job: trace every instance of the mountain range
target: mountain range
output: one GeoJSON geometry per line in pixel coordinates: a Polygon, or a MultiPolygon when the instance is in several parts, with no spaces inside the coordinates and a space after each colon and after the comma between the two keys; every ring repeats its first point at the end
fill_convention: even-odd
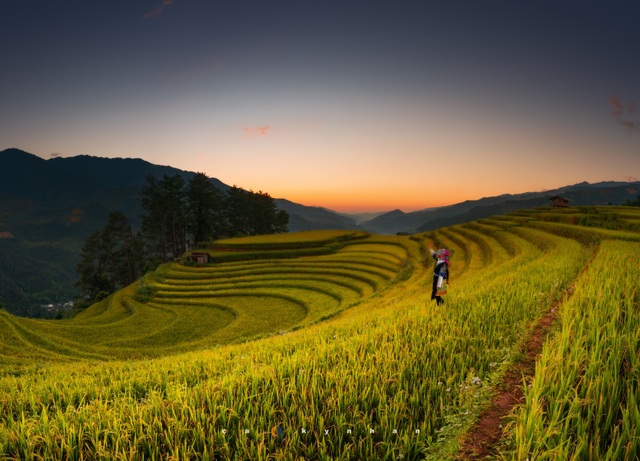
{"type": "MultiPolygon", "coordinates": [[[[58,312],[61,304],[74,298],[78,256],[86,238],[94,231],[105,226],[110,211],[121,211],[128,217],[134,228],[139,226],[143,212],[138,193],[149,175],[157,177],[179,175],[188,181],[195,173],[167,166],[156,165],[138,158],[104,158],[85,155],[44,159],[18,149],[0,150],[0,300],[8,310],[22,315],[49,316],[49,311],[58,312]]],[[[591,184],[585,182],[553,190],[483,198],[446,206],[407,213],[397,210],[382,213],[359,215],[342,214],[322,207],[310,207],[281,198],[275,199],[277,207],[290,213],[289,231],[298,231],[318,229],[355,229],[384,234],[421,232],[520,209],[548,205],[550,196],[559,195],[569,200],[571,205],[592,205],[621,204],[634,199],[640,194],[640,182],[606,182],[591,184]]],[[[222,191],[230,187],[212,177],[211,182],[222,191]]]]}
{"type": "Polygon", "coordinates": [[[369,221],[360,224],[367,230],[374,233],[389,234],[399,232],[422,232],[514,211],[520,209],[524,209],[550,205],[550,198],[557,195],[568,200],[570,206],[620,205],[637,198],[640,193],[640,181],[630,182],[619,182],[609,181],[591,184],[587,182],[580,183],[546,191],[515,194],[506,194],[474,200],[468,200],[457,204],[408,213],[397,210],[381,215],[369,221]]]}

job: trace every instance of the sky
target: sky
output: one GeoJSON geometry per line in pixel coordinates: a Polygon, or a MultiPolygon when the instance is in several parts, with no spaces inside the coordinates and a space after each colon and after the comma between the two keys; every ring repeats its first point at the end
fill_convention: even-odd
{"type": "Polygon", "coordinates": [[[628,181],[640,179],[640,5],[632,1],[537,1],[325,0],[321,1],[107,0],[3,0],[0,4],[0,149],[15,147],[45,158],[82,155],[141,158],[153,163],[206,174],[229,184],[310,206],[320,206],[343,212],[411,211],[502,194],[545,190],[581,182],[628,181]]]}

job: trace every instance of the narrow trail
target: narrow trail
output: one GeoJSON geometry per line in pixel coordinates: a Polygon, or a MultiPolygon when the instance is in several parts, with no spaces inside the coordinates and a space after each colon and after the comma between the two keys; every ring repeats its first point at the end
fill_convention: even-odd
{"type": "Polygon", "coordinates": [[[554,303],[538,322],[521,346],[522,357],[507,370],[503,379],[495,388],[495,394],[489,405],[481,412],[478,422],[464,437],[455,460],[480,460],[496,454],[497,446],[503,434],[503,420],[511,411],[515,405],[523,403],[524,399],[523,381],[528,383],[534,375],[536,361],[540,354],[549,332],[558,315],[559,310],[564,302],[570,298],[574,290],[573,284],[561,299],[554,303]]]}

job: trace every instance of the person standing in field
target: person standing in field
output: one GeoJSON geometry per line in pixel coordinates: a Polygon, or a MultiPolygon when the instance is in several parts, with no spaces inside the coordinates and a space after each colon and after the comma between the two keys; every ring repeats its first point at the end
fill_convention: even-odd
{"type": "Polygon", "coordinates": [[[448,282],[449,276],[449,257],[451,256],[451,252],[445,248],[442,248],[436,251],[430,247],[429,250],[432,256],[435,260],[433,282],[432,287],[431,300],[436,300],[437,305],[440,305],[444,303],[444,299],[437,293],[443,286],[443,282],[448,282]]]}

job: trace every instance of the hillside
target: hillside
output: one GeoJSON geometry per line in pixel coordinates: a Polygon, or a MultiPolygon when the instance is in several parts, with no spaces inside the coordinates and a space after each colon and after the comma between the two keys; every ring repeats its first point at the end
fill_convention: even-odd
{"type": "MultiPolygon", "coordinates": [[[[124,158],[103,158],[84,155],[69,158],[57,157],[46,160],[17,149],[8,149],[0,152],[0,195],[3,208],[0,218],[2,229],[10,232],[17,238],[23,238],[33,242],[54,241],[62,238],[85,239],[92,231],[104,225],[109,211],[122,211],[134,225],[139,225],[142,210],[138,199],[140,189],[146,182],[146,176],[181,175],[186,181],[195,174],[170,167],[155,165],[140,159],[124,158]]],[[[229,187],[212,177],[213,184],[222,190],[229,187]]]]}
{"type": "MultiPolygon", "coordinates": [[[[34,316],[47,316],[50,308],[55,314],[62,304],[72,301],[77,293],[72,284],[77,280],[76,267],[80,250],[89,234],[105,225],[110,211],[120,211],[126,214],[134,226],[139,226],[142,212],[138,195],[147,175],[157,176],[178,174],[187,179],[194,174],[169,167],[154,165],[139,159],[110,159],[86,156],[44,159],[17,149],[8,149],[0,152],[0,236],[0,292],[3,303],[13,312],[34,316]]],[[[221,187],[227,187],[216,180],[212,180],[221,187]]]]}
{"type": "Polygon", "coordinates": [[[276,203],[279,209],[287,211],[290,217],[289,228],[290,232],[296,232],[310,230],[333,229],[356,230],[365,230],[357,224],[353,218],[346,215],[340,214],[324,208],[318,207],[312,207],[299,204],[283,199],[276,199],[276,203]]]}
{"type": "MultiPolygon", "coordinates": [[[[135,228],[139,225],[143,211],[140,205],[139,192],[147,176],[179,175],[186,179],[191,178],[195,173],[149,163],[140,159],[122,158],[102,158],[83,155],[67,158],[57,157],[46,160],[18,149],[8,149],[0,152],[0,299],[9,311],[33,317],[53,317],[78,294],[72,283],[78,279],[76,268],[80,251],[88,235],[104,226],[110,211],[122,211],[135,228]]],[[[319,207],[310,207],[281,198],[275,200],[277,206],[289,213],[289,230],[293,232],[318,229],[363,230],[374,233],[392,235],[398,232],[421,232],[521,209],[547,205],[549,196],[559,194],[570,199],[572,205],[619,204],[635,199],[640,192],[640,183],[611,183],[580,184],[546,192],[490,197],[443,207],[408,213],[397,210],[382,214],[376,213],[373,219],[364,220],[363,216],[349,216],[319,207]]],[[[229,186],[212,177],[213,184],[224,191],[229,186]]]]}
{"type": "MultiPolygon", "coordinates": [[[[135,228],[139,226],[143,210],[140,204],[139,193],[148,175],[157,177],[179,175],[188,181],[195,173],[166,166],[155,165],[140,159],[124,158],[102,158],[83,155],[68,158],[58,157],[45,160],[32,154],[16,149],[7,149],[0,152],[0,299],[12,312],[30,316],[55,316],[62,305],[74,299],[76,291],[72,284],[77,280],[76,268],[80,249],[89,235],[106,224],[109,211],[123,212],[135,228]]],[[[278,206],[290,212],[290,231],[318,228],[345,229],[350,228],[348,219],[329,211],[295,204],[285,200],[277,200],[278,206]]],[[[227,190],[229,186],[212,177],[211,182],[221,190],[227,190]]]]}
{"type": "Polygon", "coordinates": [[[490,448],[497,459],[637,459],[640,450],[636,429],[640,423],[639,297],[640,209],[629,207],[575,207],[559,210],[544,208],[514,212],[410,236],[385,236],[346,231],[320,231],[219,241],[198,251],[208,256],[206,265],[185,260],[166,265],[71,320],[51,321],[19,318],[0,311],[0,395],[12,397],[0,400],[0,452],[13,458],[254,459],[456,459],[461,442],[521,355],[523,343],[540,318],[555,312],[555,323],[536,360],[535,373],[521,388],[523,396],[505,427],[502,443],[490,448]],[[429,245],[451,248],[451,281],[444,307],[429,301],[432,261],[427,257],[429,245]],[[616,277],[604,277],[614,267],[616,277]]]}

